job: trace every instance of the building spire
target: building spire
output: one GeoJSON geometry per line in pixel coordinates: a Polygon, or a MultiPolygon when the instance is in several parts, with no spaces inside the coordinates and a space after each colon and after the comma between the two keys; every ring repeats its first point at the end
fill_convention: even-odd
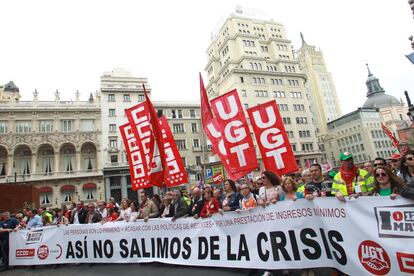
{"type": "Polygon", "coordinates": [[[302,42],[302,46],[305,45],[306,45],[306,43],[304,39],[304,36],[302,32],[300,32],[300,34],[302,42]]]}
{"type": "Polygon", "coordinates": [[[368,72],[368,77],[369,77],[373,75],[370,70],[369,65],[367,62],[366,64],[368,72]]]}

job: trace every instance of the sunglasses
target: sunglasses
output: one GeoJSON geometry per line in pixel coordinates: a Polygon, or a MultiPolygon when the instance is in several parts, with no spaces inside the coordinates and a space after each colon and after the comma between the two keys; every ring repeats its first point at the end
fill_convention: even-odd
{"type": "Polygon", "coordinates": [[[407,157],[406,160],[408,161],[412,161],[414,158],[414,157],[407,157]]]}
{"type": "Polygon", "coordinates": [[[377,173],[376,172],[375,177],[384,177],[388,175],[385,173],[377,173]]]}

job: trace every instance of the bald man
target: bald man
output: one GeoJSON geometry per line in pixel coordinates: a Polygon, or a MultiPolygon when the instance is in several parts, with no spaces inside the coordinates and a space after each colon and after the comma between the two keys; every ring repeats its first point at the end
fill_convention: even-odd
{"type": "Polygon", "coordinates": [[[204,203],[204,199],[202,198],[202,194],[199,188],[198,189],[197,187],[192,190],[192,198],[189,210],[189,216],[199,215],[203,207],[204,203]]]}

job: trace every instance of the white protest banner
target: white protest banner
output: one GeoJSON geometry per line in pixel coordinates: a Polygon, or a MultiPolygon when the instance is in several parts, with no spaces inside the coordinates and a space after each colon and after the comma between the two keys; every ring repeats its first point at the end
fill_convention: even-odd
{"type": "Polygon", "coordinates": [[[10,265],[34,265],[76,263],[133,263],[158,262],[181,265],[271,269],[291,269],[325,267],[334,267],[349,275],[399,275],[403,272],[413,273],[414,247],[414,201],[399,198],[394,201],[386,197],[363,197],[343,203],[334,198],[288,201],[278,202],[265,208],[260,207],[247,211],[217,214],[207,219],[181,218],[173,222],[169,219],[152,219],[147,222],[125,222],[85,225],[54,226],[41,229],[18,231],[10,234],[10,265]]]}

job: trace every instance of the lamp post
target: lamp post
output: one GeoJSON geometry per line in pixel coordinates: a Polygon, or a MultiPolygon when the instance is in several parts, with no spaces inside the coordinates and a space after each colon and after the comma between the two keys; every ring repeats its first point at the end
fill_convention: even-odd
{"type": "Polygon", "coordinates": [[[412,122],[414,123],[414,108],[413,104],[412,104],[409,96],[407,91],[404,92],[404,93],[406,97],[407,101],[408,108],[408,112],[407,114],[412,122]]]}

